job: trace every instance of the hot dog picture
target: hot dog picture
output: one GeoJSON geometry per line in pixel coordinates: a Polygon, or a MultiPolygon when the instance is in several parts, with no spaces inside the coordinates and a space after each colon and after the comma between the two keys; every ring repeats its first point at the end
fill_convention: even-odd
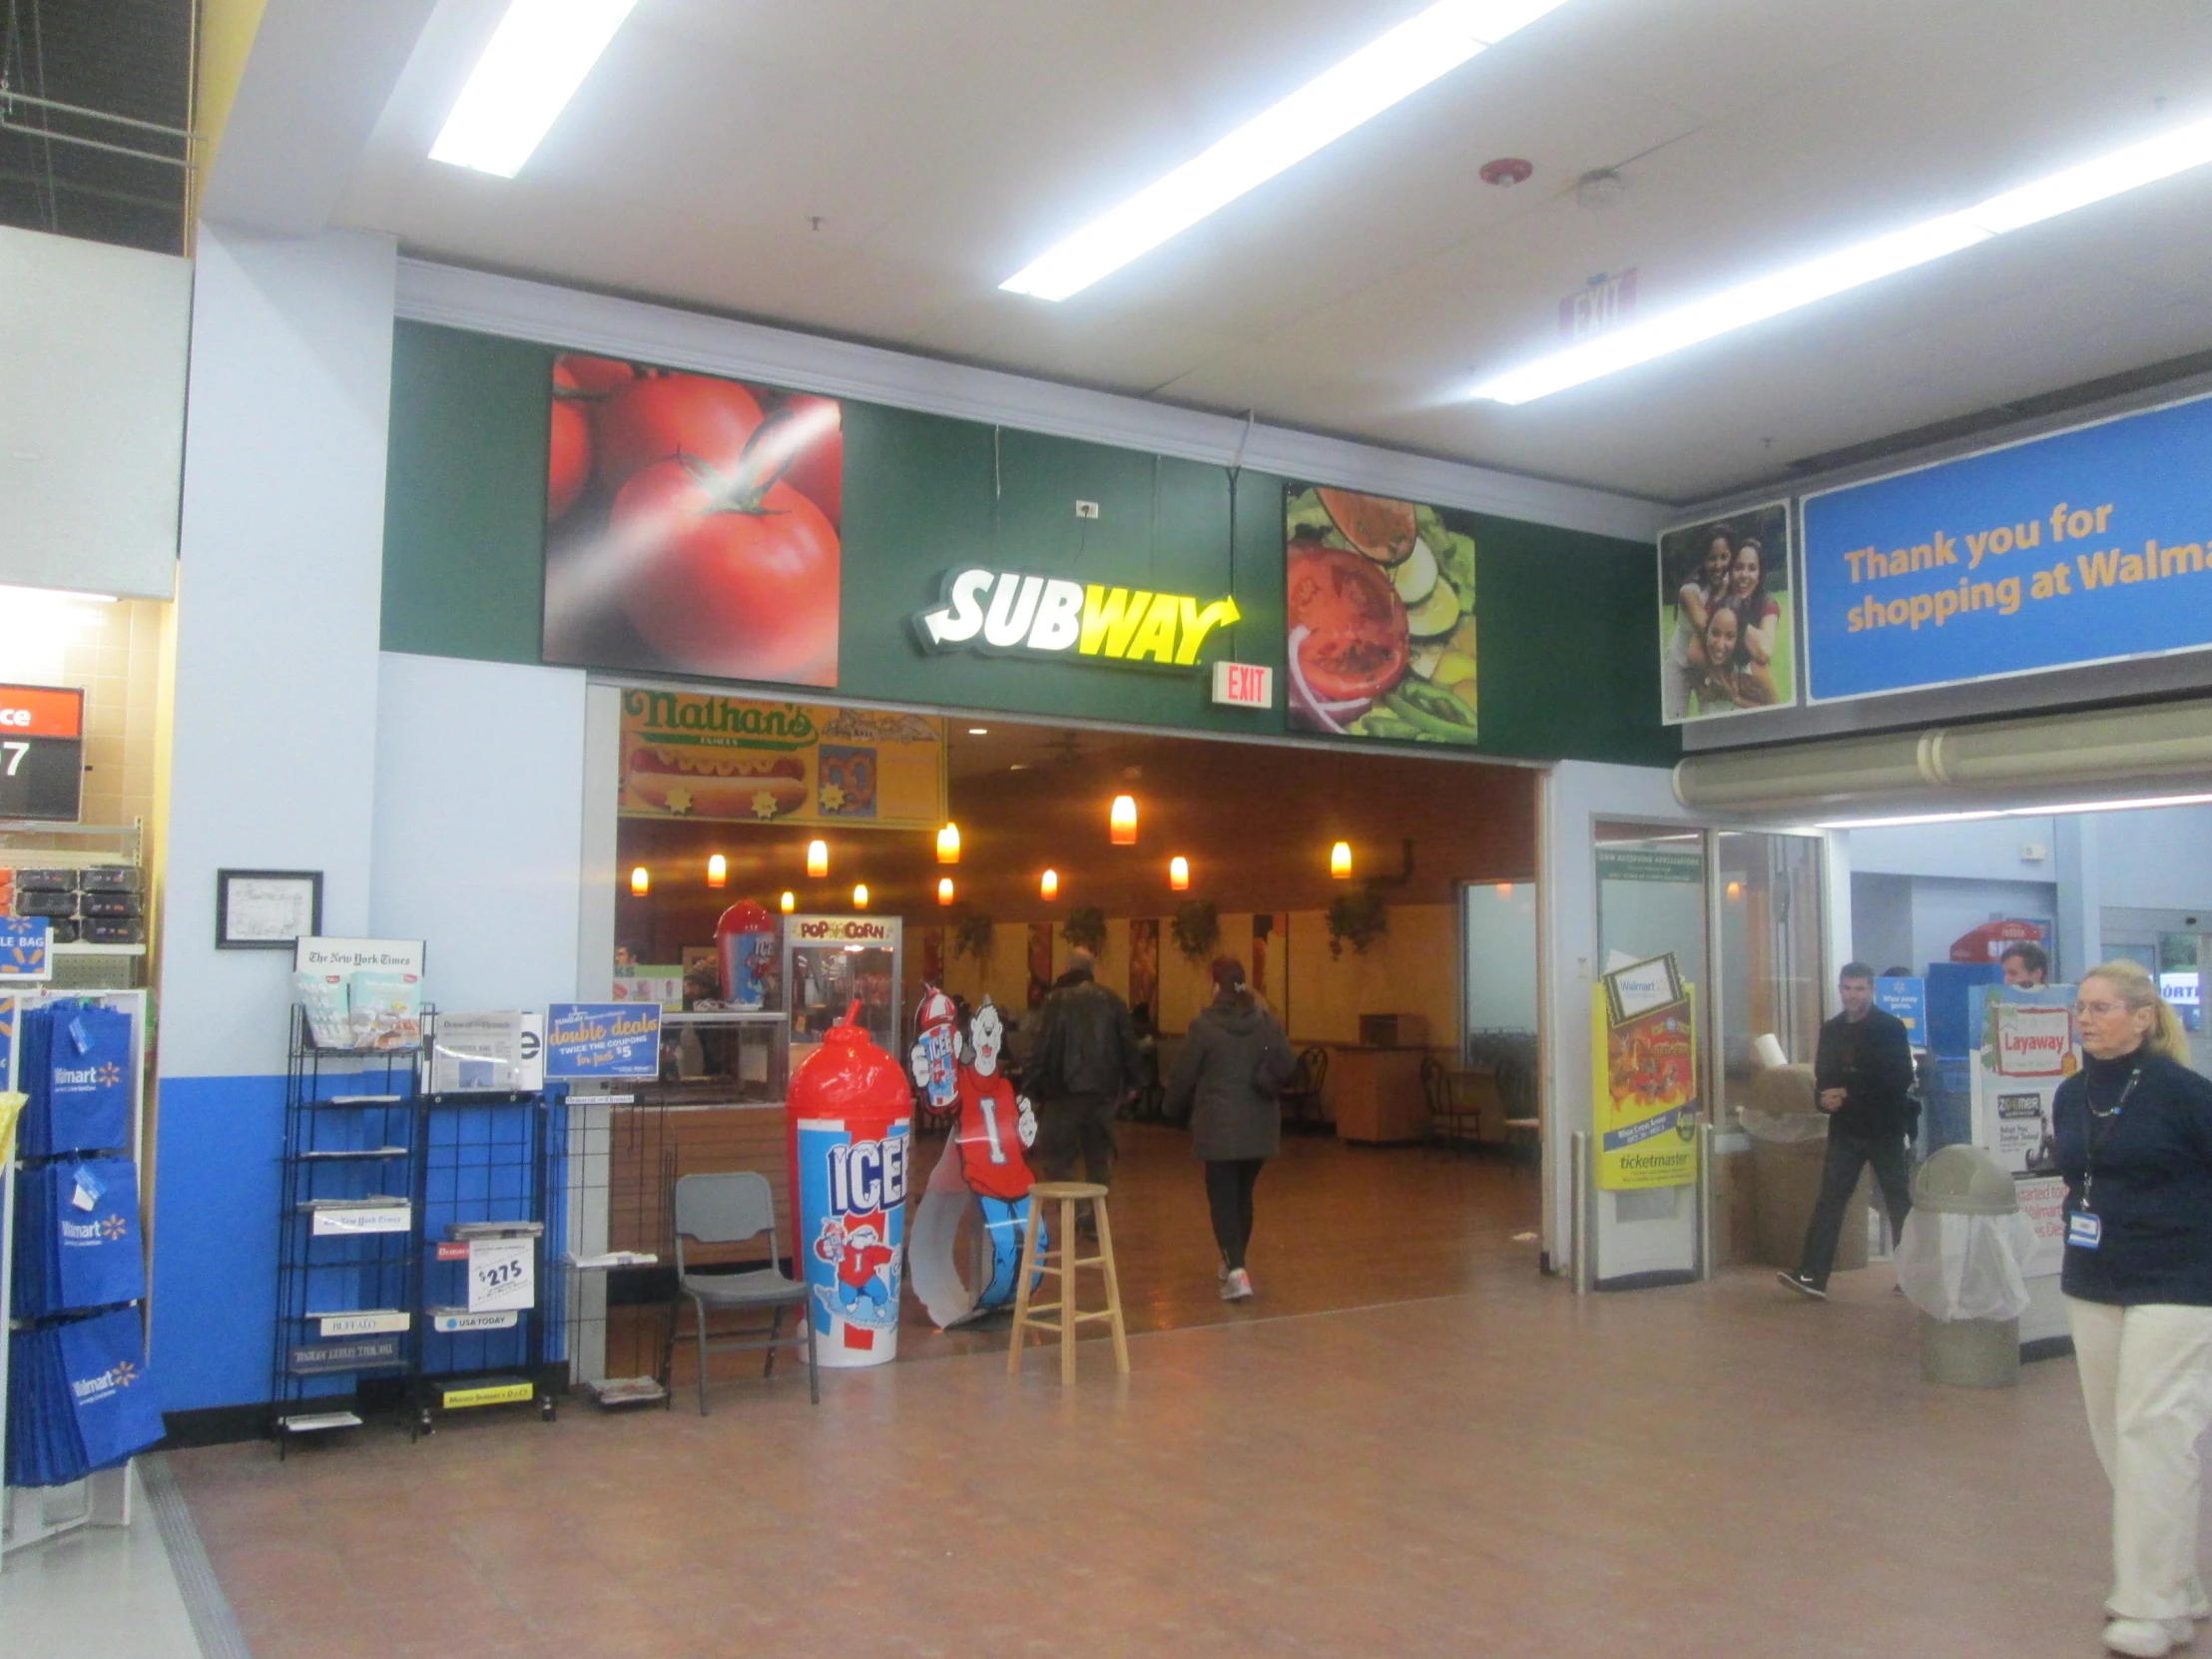
{"type": "Polygon", "coordinates": [[[809,789],[805,760],[793,754],[773,756],[704,747],[633,745],[625,757],[623,809],[710,820],[768,822],[795,814],[808,803],[809,789]]]}

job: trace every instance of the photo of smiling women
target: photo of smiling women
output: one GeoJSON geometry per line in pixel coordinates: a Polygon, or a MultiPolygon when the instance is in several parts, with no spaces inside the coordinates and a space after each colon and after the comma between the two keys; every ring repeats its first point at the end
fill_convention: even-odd
{"type": "Polygon", "coordinates": [[[1659,537],[1659,625],[1663,719],[1670,724],[1793,704],[1797,701],[1790,580],[1790,520],[1787,502],[1776,502],[1670,529],[1659,537]],[[1718,610],[1728,610],[1731,639],[1726,661],[1715,661],[1708,641],[1718,610]]]}

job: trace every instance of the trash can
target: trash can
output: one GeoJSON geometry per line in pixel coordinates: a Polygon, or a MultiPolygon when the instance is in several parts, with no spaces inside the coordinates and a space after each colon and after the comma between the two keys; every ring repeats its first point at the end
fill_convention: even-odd
{"type": "Polygon", "coordinates": [[[802,1065],[789,1090],[791,1185],[798,1222],[795,1272],[810,1286],[809,1315],[815,1322],[820,1367],[863,1367],[895,1358],[913,1105],[908,1075],[857,1021],[861,1005],[855,1000],[843,1021],[826,1031],[822,1047],[802,1065]]]}
{"type": "MultiPolygon", "coordinates": [[[[1800,1266],[1806,1233],[1819,1195],[1830,1119],[1817,1108],[1813,1069],[1807,1065],[1772,1066],[1753,1077],[1751,1103],[1740,1110],[1739,1120],[1752,1141],[1752,1175],[1760,1262],[1793,1271],[1800,1266]]],[[[1844,1272],[1867,1266],[1867,1205],[1864,1180],[1846,1209],[1835,1268],[1844,1272]]]]}
{"type": "Polygon", "coordinates": [[[1913,1181],[1914,1206],[1895,1255],[1900,1286],[1920,1311],[1923,1380],[1959,1386],[1996,1387],[2016,1384],[2019,1371],[2018,1320],[2030,1301],[2021,1266],[2033,1243],[2032,1224],[2020,1213],[2013,1178],[1987,1154],[1967,1145],[1940,1148],[1917,1172],[1913,1181]]]}

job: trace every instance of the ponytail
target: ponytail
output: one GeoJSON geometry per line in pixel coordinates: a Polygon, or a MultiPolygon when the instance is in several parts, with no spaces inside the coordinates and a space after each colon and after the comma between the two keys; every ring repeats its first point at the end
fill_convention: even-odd
{"type": "Polygon", "coordinates": [[[2113,959],[2100,964],[2082,976],[2082,980],[2100,979],[2111,985],[2130,1011],[2151,1010],[2153,1020],[2142,1045],[2146,1050],[2185,1066],[2191,1063],[2191,1050],[2186,1031],[2176,1010],[2162,997],[2156,981],[2140,964],[2128,959],[2113,959]]]}

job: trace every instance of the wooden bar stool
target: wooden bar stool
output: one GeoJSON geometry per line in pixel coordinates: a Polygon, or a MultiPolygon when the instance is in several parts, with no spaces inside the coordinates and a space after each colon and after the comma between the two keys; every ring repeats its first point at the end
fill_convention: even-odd
{"type": "Polygon", "coordinates": [[[1076,1381],[1076,1328],[1084,1322],[1109,1321],[1118,1373],[1130,1371],[1104,1185],[1079,1182],[1040,1182],[1033,1185],[1024,1234],[1008,1360],[1008,1376],[1018,1374],[1026,1331],[1033,1329],[1059,1333],[1061,1342],[1061,1379],[1064,1386],[1076,1381]],[[1038,1235],[1043,1203],[1058,1201],[1058,1267],[1043,1266],[1038,1260],[1038,1235]],[[1077,1269],[1101,1268],[1107,1304],[1100,1311],[1082,1312],[1079,1308],[1077,1269]],[[1076,1255],[1076,1205],[1089,1202],[1098,1234],[1098,1254],[1086,1257],[1076,1255]],[[1031,1304],[1031,1285],[1039,1272],[1056,1276],[1061,1294],[1057,1303],[1031,1304]],[[1038,1319],[1039,1314],[1055,1315],[1053,1319],[1038,1319]]]}

